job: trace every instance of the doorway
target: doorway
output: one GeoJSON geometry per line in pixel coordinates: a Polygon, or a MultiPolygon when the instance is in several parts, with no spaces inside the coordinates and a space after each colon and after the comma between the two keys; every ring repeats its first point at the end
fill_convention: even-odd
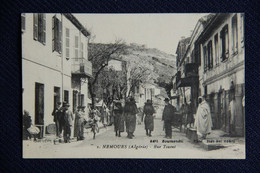
{"type": "Polygon", "coordinates": [[[39,83],[35,83],[35,126],[36,126],[40,129],[40,133],[38,134],[38,138],[42,138],[44,133],[44,84],[39,83]]]}

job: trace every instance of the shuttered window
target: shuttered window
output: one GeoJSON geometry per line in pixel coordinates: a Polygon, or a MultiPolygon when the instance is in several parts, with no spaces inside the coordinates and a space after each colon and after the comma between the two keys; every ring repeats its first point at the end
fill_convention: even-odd
{"type": "Polygon", "coordinates": [[[62,49],[62,22],[55,16],[57,15],[53,16],[52,21],[52,41],[53,51],[55,51],[59,53],[61,53],[62,49]]]}
{"type": "Polygon", "coordinates": [[[214,44],[215,48],[214,46],[215,50],[215,64],[218,65],[219,63],[219,48],[218,43],[219,45],[218,40],[218,35],[217,33],[214,37],[214,44]]]}
{"type": "Polygon", "coordinates": [[[205,46],[203,47],[203,51],[204,65],[204,71],[207,71],[208,65],[208,60],[207,47],[205,46]]]}
{"type": "Polygon", "coordinates": [[[228,30],[228,25],[225,25],[221,31],[220,35],[221,39],[221,61],[222,61],[226,60],[229,56],[229,45],[228,30]]]}
{"type": "Polygon", "coordinates": [[[79,47],[79,41],[78,36],[75,36],[75,45],[74,43],[75,51],[75,60],[78,61],[79,55],[78,57],[79,47]]]}
{"type": "Polygon", "coordinates": [[[208,46],[207,44],[208,52],[208,69],[212,69],[213,67],[213,58],[212,45],[212,41],[209,41],[208,46]]]}
{"type": "Polygon", "coordinates": [[[70,31],[67,27],[66,29],[66,58],[69,59],[70,57],[70,31]]]}
{"type": "Polygon", "coordinates": [[[238,49],[238,33],[237,29],[238,31],[237,26],[237,15],[235,15],[232,19],[232,40],[233,38],[232,43],[232,50],[233,54],[237,53],[238,49]]]}
{"type": "Polygon", "coordinates": [[[43,44],[47,43],[46,42],[46,14],[40,13],[34,13],[33,20],[33,36],[34,40],[36,40],[42,43],[43,44]]]}
{"type": "Polygon", "coordinates": [[[80,52],[80,58],[83,58],[84,46],[82,42],[81,41],[80,52]]]}

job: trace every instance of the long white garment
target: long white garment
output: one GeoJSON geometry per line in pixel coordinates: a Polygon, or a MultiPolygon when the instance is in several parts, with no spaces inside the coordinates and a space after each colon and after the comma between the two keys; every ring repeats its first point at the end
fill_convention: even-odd
{"type": "Polygon", "coordinates": [[[210,110],[210,108],[207,102],[205,101],[203,101],[199,106],[196,114],[194,126],[197,130],[197,134],[201,136],[210,133],[213,125],[212,124],[212,120],[210,110]]]}

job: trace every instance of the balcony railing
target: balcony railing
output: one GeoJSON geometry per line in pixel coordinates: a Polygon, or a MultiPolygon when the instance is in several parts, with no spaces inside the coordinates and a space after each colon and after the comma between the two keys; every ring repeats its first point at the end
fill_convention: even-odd
{"type": "Polygon", "coordinates": [[[81,77],[92,77],[92,63],[86,59],[84,58],[71,58],[72,60],[72,64],[71,69],[72,71],[72,75],[77,75],[81,77]]]}

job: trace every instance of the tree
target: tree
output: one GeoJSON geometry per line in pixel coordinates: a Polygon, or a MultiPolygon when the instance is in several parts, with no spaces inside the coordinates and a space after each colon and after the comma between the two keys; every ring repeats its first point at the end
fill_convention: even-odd
{"type": "Polygon", "coordinates": [[[128,76],[127,83],[129,84],[129,88],[127,96],[129,97],[131,93],[134,89],[135,87],[141,84],[144,84],[148,82],[153,82],[153,80],[157,78],[157,74],[153,72],[154,67],[153,66],[150,62],[146,61],[143,60],[143,61],[138,60],[136,61],[133,60],[128,62],[128,76]]]}
{"type": "Polygon", "coordinates": [[[120,56],[126,54],[127,52],[125,43],[121,40],[117,40],[113,43],[108,44],[96,43],[89,43],[89,61],[93,62],[92,63],[93,73],[93,78],[90,79],[89,84],[89,91],[92,101],[94,107],[95,102],[95,98],[96,96],[94,92],[94,88],[96,83],[98,79],[101,75],[100,75],[103,71],[108,65],[109,60],[110,60],[113,58],[120,58],[120,56]]]}

